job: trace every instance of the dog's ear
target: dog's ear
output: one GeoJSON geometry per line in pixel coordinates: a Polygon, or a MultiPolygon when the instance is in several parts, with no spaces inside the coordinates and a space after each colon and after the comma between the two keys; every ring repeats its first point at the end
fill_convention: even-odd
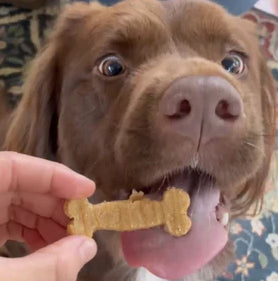
{"type": "Polygon", "coordinates": [[[32,65],[23,88],[23,98],[14,114],[7,136],[4,146],[5,149],[38,156],[42,157],[50,154],[51,150],[49,140],[51,136],[50,129],[56,109],[56,102],[55,100],[57,88],[57,67],[56,48],[54,43],[50,42],[41,52],[35,60],[32,65]]]}
{"type": "Polygon", "coordinates": [[[57,149],[57,134],[59,94],[61,86],[63,62],[63,56],[70,41],[79,39],[79,32],[83,31],[84,24],[89,17],[93,17],[103,6],[96,3],[90,5],[83,3],[78,3],[70,6],[62,13],[57,22],[46,46],[41,51],[34,60],[27,75],[26,81],[23,88],[23,98],[12,119],[10,128],[6,138],[4,148],[7,150],[11,150],[46,158],[53,158],[57,149]]]}
{"type": "Polygon", "coordinates": [[[244,213],[249,209],[252,204],[254,204],[254,210],[252,207],[251,210],[255,213],[260,210],[260,209],[264,193],[265,193],[265,183],[269,173],[270,164],[273,151],[275,143],[276,129],[276,91],[274,85],[274,80],[265,62],[265,58],[260,54],[260,74],[261,96],[262,111],[263,123],[263,127],[264,131],[262,132],[264,140],[264,157],[262,165],[253,178],[248,181],[241,192],[236,199],[235,212],[244,213]]]}

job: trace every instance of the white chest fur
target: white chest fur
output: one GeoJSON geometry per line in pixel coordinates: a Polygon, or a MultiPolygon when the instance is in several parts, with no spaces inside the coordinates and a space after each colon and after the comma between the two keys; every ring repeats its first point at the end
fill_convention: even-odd
{"type": "Polygon", "coordinates": [[[139,281],[167,281],[167,280],[159,278],[160,277],[157,277],[144,268],[140,268],[140,270],[139,268],[137,272],[136,279],[134,280],[139,281]]]}

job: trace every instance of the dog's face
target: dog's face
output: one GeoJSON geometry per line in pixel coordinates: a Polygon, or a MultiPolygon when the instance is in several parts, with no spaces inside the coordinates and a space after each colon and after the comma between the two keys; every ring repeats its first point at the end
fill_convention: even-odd
{"type": "Polygon", "coordinates": [[[193,225],[191,232],[183,238],[173,238],[160,229],[124,233],[121,238],[121,245],[126,261],[134,267],[144,266],[157,276],[171,280],[188,276],[209,263],[209,267],[215,269],[220,253],[227,243],[227,226],[229,213],[233,215],[243,213],[260,198],[263,192],[263,183],[267,174],[273,142],[274,118],[274,91],[271,78],[258,50],[255,30],[252,24],[230,15],[214,4],[204,1],[179,1],[129,0],[109,8],[96,4],[91,5],[79,4],[71,6],[59,20],[55,31],[48,44],[35,62],[26,85],[24,98],[16,113],[6,141],[7,148],[48,158],[53,157],[96,181],[97,191],[93,201],[125,199],[133,189],[142,190],[152,198],[159,198],[166,187],[173,186],[185,189],[191,197],[190,213],[193,225]]]}

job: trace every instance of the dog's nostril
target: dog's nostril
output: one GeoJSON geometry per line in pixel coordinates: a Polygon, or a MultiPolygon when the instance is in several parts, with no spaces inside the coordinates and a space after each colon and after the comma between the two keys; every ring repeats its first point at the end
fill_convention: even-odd
{"type": "Polygon", "coordinates": [[[177,119],[185,117],[190,114],[191,110],[191,106],[189,101],[185,99],[181,101],[177,106],[176,112],[169,116],[170,118],[177,119]]]}
{"type": "Polygon", "coordinates": [[[180,113],[183,117],[184,116],[188,115],[191,111],[191,106],[188,100],[184,99],[186,100],[182,100],[180,104],[180,113]]]}
{"type": "Polygon", "coordinates": [[[221,100],[217,105],[215,111],[216,115],[222,119],[224,120],[231,121],[235,120],[239,115],[240,114],[239,109],[235,104],[234,106],[227,101],[225,100],[221,100]]]}

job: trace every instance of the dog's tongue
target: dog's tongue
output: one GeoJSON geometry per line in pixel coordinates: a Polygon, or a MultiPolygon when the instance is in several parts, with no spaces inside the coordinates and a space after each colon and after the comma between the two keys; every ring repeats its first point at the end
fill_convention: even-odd
{"type": "Polygon", "coordinates": [[[191,198],[191,205],[190,210],[192,223],[192,227],[188,234],[179,238],[173,237],[166,233],[162,228],[158,228],[122,233],[122,247],[125,259],[130,266],[135,267],[144,267],[157,276],[163,278],[172,280],[181,278],[192,273],[201,268],[211,260],[215,255],[221,251],[227,242],[227,232],[221,224],[216,219],[215,209],[219,202],[220,195],[218,190],[214,188],[204,188],[202,191],[198,192],[191,198]]]}

